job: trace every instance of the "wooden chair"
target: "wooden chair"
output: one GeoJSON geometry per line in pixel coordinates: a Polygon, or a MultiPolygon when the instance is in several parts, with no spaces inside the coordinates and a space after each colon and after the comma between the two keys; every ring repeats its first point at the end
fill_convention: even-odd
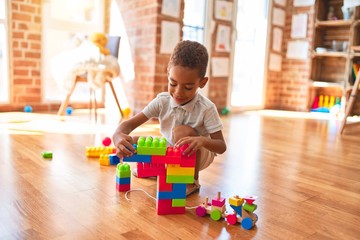
{"type": "Polygon", "coordinates": [[[342,121],[340,129],[340,133],[342,134],[347,124],[346,124],[348,116],[352,113],[352,110],[355,103],[356,101],[358,91],[359,93],[360,77],[360,71],[359,71],[356,78],[355,82],[351,90],[350,96],[346,106],[344,119],[342,121]]]}
{"type": "MultiPolygon", "coordinates": [[[[75,88],[77,83],[82,82],[88,83],[87,75],[85,72],[85,74],[76,76],[76,78],[72,86],[65,99],[60,106],[60,107],[57,114],[60,115],[64,115],[66,107],[68,106],[70,99],[71,96],[75,88]]],[[[105,84],[108,83],[109,84],[117,105],[121,115],[122,118],[123,116],[123,112],[120,106],[114,87],[112,83],[113,78],[116,77],[112,71],[108,71],[101,69],[90,69],[93,71],[102,71],[104,72],[106,76],[105,80],[105,84]]],[[[108,40],[107,47],[110,51],[110,54],[117,58],[118,58],[118,54],[120,41],[120,36],[108,36],[108,40]]],[[[89,103],[90,115],[94,104],[95,117],[95,121],[97,118],[97,104],[96,100],[95,91],[94,89],[90,88],[90,99],[89,103]]]]}

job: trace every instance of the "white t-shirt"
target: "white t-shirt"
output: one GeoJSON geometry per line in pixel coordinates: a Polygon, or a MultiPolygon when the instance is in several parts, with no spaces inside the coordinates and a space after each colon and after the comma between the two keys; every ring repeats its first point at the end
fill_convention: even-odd
{"type": "Polygon", "coordinates": [[[173,128],[179,125],[186,125],[195,129],[199,135],[207,137],[212,133],[214,133],[223,129],[223,125],[220,118],[217,110],[215,104],[205,97],[198,93],[197,94],[192,101],[182,106],[177,104],[173,99],[168,92],[164,92],[157,95],[157,97],[150,102],[142,111],[147,118],[158,118],[160,123],[160,132],[172,146],[174,144],[172,133],[173,128]]]}

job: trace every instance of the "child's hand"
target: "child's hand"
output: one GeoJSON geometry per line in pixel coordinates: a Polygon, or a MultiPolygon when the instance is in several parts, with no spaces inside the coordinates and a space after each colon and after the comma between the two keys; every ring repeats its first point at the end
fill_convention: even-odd
{"type": "Polygon", "coordinates": [[[201,136],[189,136],[187,137],[181,138],[181,139],[177,141],[175,145],[176,147],[180,147],[186,144],[188,144],[189,145],[183,153],[184,155],[188,155],[189,156],[193,154],[202,147],[203,147],[205,142],[204,141],[205,138],[201,136]]]}
{"type": "Polygon", "coordinates": [[[128,157],[132,156],[136,151],[132,145],[134,142],[132,137],[128,135],[121,133],[113,137],[113,141],[116,148],[116,154],[119,158],[128,157]]]}

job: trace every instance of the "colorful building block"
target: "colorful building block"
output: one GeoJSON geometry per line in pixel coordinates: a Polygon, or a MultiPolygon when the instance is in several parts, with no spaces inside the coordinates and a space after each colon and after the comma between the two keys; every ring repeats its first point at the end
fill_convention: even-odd
{"type": "Polygon", "coordinates": [[[86,156],[90,158],[96,157],[100,157],[101,154],[111,154],[116,152],[116,149],[112,147],[86,147],[86,156]]]}
{"type": "Polygon", "coordinates": [[[190,176],[177,176],[167,175],[166,180],[167,183],[186,183],[191,184],[189,183],[194,183],[194,175],[190,176]]]}
{"type": "Polygon", "coordinates": [[[166,175],[164,174],[157,176],[157,192],[162,191],[172,191],[173,185],[172,183],[167,183],[166,180],[166,175]]]}
{"type": "Polygon", "coordinates": [[[101,154],[99,158],[99,161],[100,165],[109,166],[110,164],[109,155],[107,154],[101,154]]]}
{"type": "Polygon", "coordinates": [[[243,209],[249,212],[253,212],[257,209],[257,205],[255,204],[250,204],[246,203],[243,205],[243,209]]]}
{"type": "Polygon", "coordinates": [[[173,199],[158,199],[156,209],[157,207],[157,214],[160,215],[177,214],[185,214],[185,207],[181,206],[182,207],[173,207],[172,204],[173,199]]]}
{"type": "Polygon", "coordinates": [[[157,198],[160,199],[185,199],[186,197],[186,184],[173,184],[172,191],[159,191],[157,195],[157,198]]]}
{"type": "MultiPolygon", "coordinates": [[[[137,176],[141,178],[151,177],[160,175],[164,175],[166,173],[166,169],[164,164],[155,164],[138,162],[137,165],[137,176]]],[[[140,154],[139,156],[141,156],[140,154]]]]}
{"type": "Polygon", "coordinates": [[[130,178],[131,174],[130,165],[126,163],[120,163],[117,165],[116,174],[116,187],[118,191],[122,192],[130,190],[130,178]]]}
{"type": "Polygon", "coordinates": [[[137,154],[140,155],[160,155],[164,156],[166,153],[166,140],[165,138],[161,138],[155,137],[154,138],[149,136],[150,137],[141,137],[138,139],[137,146],[137,154]]]}
{"type": "Polygon", "coordinates": [[[167,167],[167,175],[178,176],[190,176],[195,174],[195,168],[193,167],[182,167],[178,164],[168,164],[167,167]]]}
{"type": "Polygon", "coordinates": [[[41,154],[43,158],[52,158],[53,156],[53,155],[52,151],[43,151],[41,154]]]}
{"type": "Polygon", "coordinates": [[[143,155],[135,154],[129,157],[125,157],[123,158],[123,162],[135,162],[150,163],[152,158],[152,156],[148,155],[143,155]]]}
{"type": "Polygon", "coordinates": [[[172,199],[172,207],[183,207],[181,206],[185,207],[186,205],[186,200],[185,198],[183,199],[172,199]]]}
{"type": "Polygon", "coordinates": [[[115,154],[109,154],[109,157],[110,165],[118,165],[116,164],[120,163],[120,158],[115,154]]]}

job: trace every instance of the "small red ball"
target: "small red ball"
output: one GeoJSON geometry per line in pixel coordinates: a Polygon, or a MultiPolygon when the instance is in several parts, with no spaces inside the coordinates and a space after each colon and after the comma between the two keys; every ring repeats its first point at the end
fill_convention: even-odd
{"type": "Polygon", "coordinates": [[[109,137],[105,137],[107,138],[104,138],[102,142],[104,146],[109,146],[111,143],[112,142],[110,138],[109,137]]]}

